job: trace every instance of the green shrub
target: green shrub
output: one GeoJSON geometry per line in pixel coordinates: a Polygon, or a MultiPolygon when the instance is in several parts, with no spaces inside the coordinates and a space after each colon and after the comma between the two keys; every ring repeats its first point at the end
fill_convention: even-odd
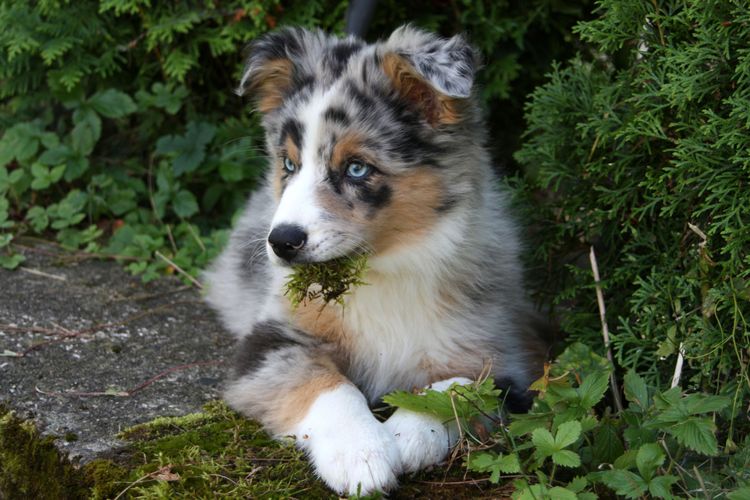
{"type": "Polygon", "coordinates": [[[515,158],[527,168],[526,188],[528,193],[543,193],[535,209],[539,244],[535,256],[537,264],[553,271],[543,287],[563,314],[563,326],[571,338],[591,345],[602,345],[598,310],[587,255],[592,244],[598,256],[616,365],[639,373],[651,386],[668,389],[682,350],[685,362],[679,384],[685,389],[727,396],[731,403],[718,417],[722,453],[732,453],[748,434],[749,355],[750,281],[750,10],[746,2],[713,0],[636,2],[598,1],[599,19],[579,24],[576,30],[590,46],[589,52],[553,70],[548,83],[534,91],[526,111],[528,126],[525,143],[515,158]]]}

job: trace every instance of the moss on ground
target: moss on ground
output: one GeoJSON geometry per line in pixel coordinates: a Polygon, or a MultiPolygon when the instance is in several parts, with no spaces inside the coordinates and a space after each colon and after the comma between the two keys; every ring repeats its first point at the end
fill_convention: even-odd
{"type": "MultiPolygon", "coordinates": [[[[217,401],[207,404],[203,412],[180,417],[164,417],[126,430],[119,436],[129,443],[124,453],[119,453],[115,459],[99,459],[82,466],[61,457],[54,445],[55,437],[43,437],[30,421],[24,421],[5,408],[0,410],[0,498],[95,498],[191,498],[336,498],[315,475],[300,451],[271,439],[256,422],[245,419],[217,401]]],[[[464,468],[458,463],[449,469],[437,469],[403,481],[402,486],[391,498],[494,498],[509,496],[508,486],[490,487],[489,483],[467,480],[464,468]]]]}

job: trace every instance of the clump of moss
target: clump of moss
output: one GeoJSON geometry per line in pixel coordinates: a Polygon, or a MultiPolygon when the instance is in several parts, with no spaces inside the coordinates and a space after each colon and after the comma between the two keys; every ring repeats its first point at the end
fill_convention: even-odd
{"type": "Polygon", "coordinates": [[[286,294],[294,307],[306,302],[322,298],[324,305],[333,301],[343,306],[343,297],[352,287],[364,285],[363,276],[367,268],[367,257],[363,255],[353,257],[344,257],[321,263],[310,263],[293,267],[293,271],[286,284],[286,294]]]}
{"type": "Polygon", "coordinates": [[[42,436],[32,421],[22,420],[7,408],[0,406],[0,498],[88,498],[88,484],[73,464],[59,453],[54,444],[55,438],[51,436],[42,436]]]}

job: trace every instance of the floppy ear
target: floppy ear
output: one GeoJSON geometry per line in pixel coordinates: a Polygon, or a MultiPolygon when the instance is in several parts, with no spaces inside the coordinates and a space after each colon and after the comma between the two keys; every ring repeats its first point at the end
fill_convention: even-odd
{"type": "Polygon", "coordinates": [[[310,48],[319,46],[319,35],[300,28],[284,28],[264,35],[252,42],[249,46],[249,54],[241,80],[236,92],[240,95],[250,95],[254,100],[257,109],[263,113],[271,112],[280,106],[284,98],[295,86],[299,86],[303,80],[301,76],[304,72],[305,58],[310,48]]]}
{"type": "Polygon", "coordinates": [[[385,44],[386,52],[382,59],[383,69],[400,95],[418,109],[431,125],[458,123],[466,99],[470,97],[479,60],[477,53],[460,34],[447,40],[409,26],[408,25],[396,30],[385,44]]]}

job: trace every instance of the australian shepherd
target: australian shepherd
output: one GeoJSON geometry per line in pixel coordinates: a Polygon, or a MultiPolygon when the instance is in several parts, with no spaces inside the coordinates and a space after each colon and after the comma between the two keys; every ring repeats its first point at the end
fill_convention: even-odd
{"type": "Polygon", "coordinates": [[[395,486],[399,475],[443,461],[454,442],[444,423],[432,416],[399,409],[383,423],[374,417],[369,406],[390,391],[429,387],[440,390],[476,379],[488,365],[497,384],[506,391],[506,405],[517,411],[529,406],[528,385],[539,376],[547,350],[532,327],[535,314],[527,298],[522,276],[518,230],[508,210],[508,197],[493,172],[474,84],[479,55],[461,36],[445,39],[406,25],[385,40],[371,45],[352,37],[342,39],[316,31],[291,27],[267,34],[252,43],[239,91],[252,97],[262,117],[269,163],[265,183],[250,199],[231,236],[228,246],[207,273],[209,303],[218,311],[226,327],[238,336],[236,372],[224,395],[231,407],[262,422],[273,435],[290,436],[307,452],[319,476],[338,493],[385,491],[395,486]],[[343,304],[309,301],[293,308],[284,288],[292,267],[364,253],[368,256],[364,283],[343,296],[343,304]]]}

